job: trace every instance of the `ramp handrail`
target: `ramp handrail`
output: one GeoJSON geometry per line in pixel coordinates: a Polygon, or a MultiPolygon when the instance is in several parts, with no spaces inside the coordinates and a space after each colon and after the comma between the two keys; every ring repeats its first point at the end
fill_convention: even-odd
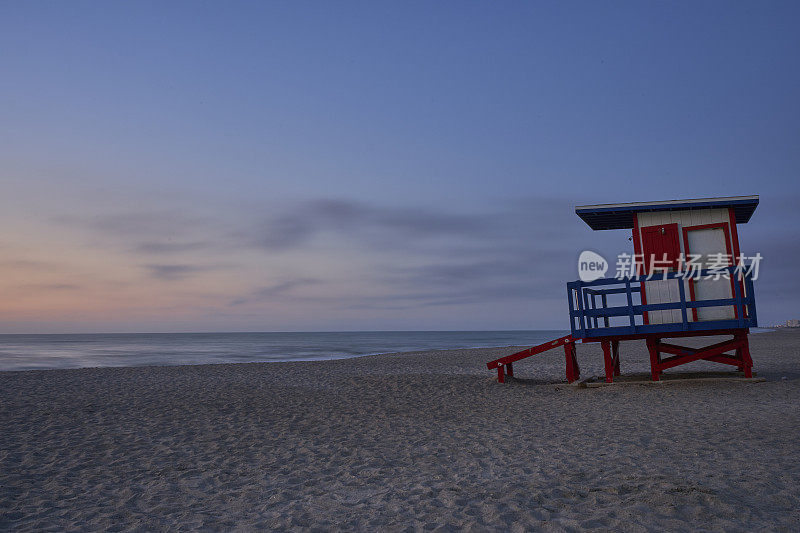
{"type": "Polygon", "coordinates": [[[567,376],[567,381],[572,382],[578,379],[580,373],[575,354],[575,343],[571,334],[559,338],[515,353],[487,363],[487,369],[497,369],[499,382],[504,384],[506,372],[513,378],[513,363],[517,361],[549,350],[560,346],[564,346],[566,356],[567,366],[566,372],[567,376]]]}
{"type": "Polygon", "coordinates": [[[521,359],[526,358],[563,345],[572,341],[572,334],[526,349],[504,357],[487,363],[487,368],[491,370],[517,361],[521,359]]]}

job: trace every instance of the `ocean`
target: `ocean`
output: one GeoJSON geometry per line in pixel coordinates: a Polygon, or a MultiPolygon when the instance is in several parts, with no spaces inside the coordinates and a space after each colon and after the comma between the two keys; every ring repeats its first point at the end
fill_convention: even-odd
{"type": "Polygon", "coordinates": [[[367,332],[276,332],[254,333],[145,333],[121,334],[0,334],[0,371],[17,371],[21,370],[135,366],[326,360],[355,357],[372,354],[427,350],[508,346],[531,346],[565,335],[567,331],[534,330],[518,331],[402,331],[367,332]]]}

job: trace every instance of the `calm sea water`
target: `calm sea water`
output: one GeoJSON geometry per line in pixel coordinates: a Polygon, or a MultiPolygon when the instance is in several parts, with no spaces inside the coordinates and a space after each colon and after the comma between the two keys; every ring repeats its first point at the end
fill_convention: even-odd
{"type": "Polygon", "coordinates": [[[242,333],[76,334],[32,335],[0,335],[0,370],[17,370],[100,367],[257,362],[338,359],[379,353],[456,348],[509,346],[532,346],[563,335],[568,332],[534,330],[530,331],[497,331],[441,332],[423,331],[393,332],[296,332],[242,333]]]}

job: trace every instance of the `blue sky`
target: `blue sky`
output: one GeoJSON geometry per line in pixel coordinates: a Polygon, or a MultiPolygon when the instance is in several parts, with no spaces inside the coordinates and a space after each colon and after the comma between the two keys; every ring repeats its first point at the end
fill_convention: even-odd
{"type": "Polygon", "coordinates": [[[0,8],[0,178],[5,192],[0,196],[0,329],[4,332],[407,329],[542,329],[567,327],[564,282],[576,278],[575,258],[586,247],[608,255],[630,250],[629,232],[592,232],[572,212],[576,204],[758,194],[762,204],[740,234],[743,251],[763,253],[762,278],[757,284],[760,318],[764,325],[800,315],[797,282],[800,150],[800,5],[795,2],[527,2],[363,2],[3,3],[0,8]]]}

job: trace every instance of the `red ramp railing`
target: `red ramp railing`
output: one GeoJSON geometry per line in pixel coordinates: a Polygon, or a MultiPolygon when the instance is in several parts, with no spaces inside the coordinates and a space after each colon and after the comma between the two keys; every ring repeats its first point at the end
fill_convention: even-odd
{"type": "Polygon", "coordinates": [[[504,384],[506,372],[511,377],[513,377],[513,363],[522,359],[556,348],[560,346],[564,346],[566,361],[566,375],[567,381],[571,383],[579,378],[580,372],[577,362],[575,348],[575,343],[571,334],[536,346],[535,346],[487,363],[487,368],[491,370],[496,368],[498,372],[498,381],[504,384]]]}

